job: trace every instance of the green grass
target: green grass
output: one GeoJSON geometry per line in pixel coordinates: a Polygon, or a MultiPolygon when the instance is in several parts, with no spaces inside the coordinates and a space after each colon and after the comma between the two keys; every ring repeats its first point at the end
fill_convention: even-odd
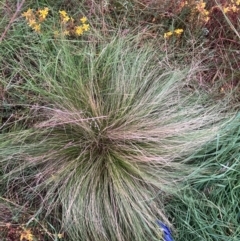
{"type": "Polygon", "coordinates": [[[165,207],[172,213],[172,217],[176,226],[178,240],[223,240],[238,240],[240,237],[240,231],[239,226],[240,220],[239,197],[239,174],[239,152],[238,148],[240,139],[239,126],[239,114],[219,133],[221,133],[211,145],[207,145],[203,150],[191,157],[190,161],[198,164],[201,169],[201,174],[196,176],[193,172],[192,178],[188,180],[185,187],[176,195],[175,199],[165,207]]]}
{"type": "MultiPolygon", "coordinates": [[[[33,235],[40,240],[62,240],[60,234],[64,233],[64,240],[102,241],[107,240],[125,241],[134,240],[163,240],[162,233],[155,221],[161,220],[173,230],[175,240],[239,240],[238,198],[239,160],[238,154],[239,136],[239,117],[235,115],[239,107],[239,87],[237,81],[239,75],[237,50],[239,45],[238,28],[232,16],[224,15],[221,24],[221,36],[217,36],[211,26],[217,26],[215,12],[208,26],[210,35],[201,35],[202,25],[191,25],[186,12],[179,12],[172,1],[167,1],[160,7],[140,1],[113,1],[100,4],[96,2],[62,1],[52,4],[45,1],[33,2],[29,1],[23,9],[50,6],[51,15],[41,34],[34,33],[18,14],[0,44],[1,77],[0,82],[0,194],[2,206],[8,206],[9,213],[0,217],[0,222],[6,224],[4,217],[8,216],[11,224],[32,229],[33,235]],[[87,16],[92,29],[79,38],[54,38],[51,26],[58,26],[57,11],[64,8],[73,16],[87,16]],[[184,34],[179,38],[163,39],[163,33],[177,28],[184,28],[184,34]],[[170,18],[162,14],[169,11],[169,5],[176,11],[170,18]]],[[[14,3],[6,1],[0,7],[4,15],[1,26],[8,24],[12,16],[6,9],[14,9],[14,3]]]]}

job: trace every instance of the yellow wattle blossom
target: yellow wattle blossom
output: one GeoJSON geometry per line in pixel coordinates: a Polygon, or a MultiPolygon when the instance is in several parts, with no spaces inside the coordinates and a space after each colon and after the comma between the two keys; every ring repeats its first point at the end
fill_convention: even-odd
{"type": "Polygon", "coordinates": [[[84,24],[83,23],[82,28],[84,31],[88,31],[90,27],[89,28],[89,24],[84,24]]]}
{"type": "Polygon", "coordinates": [[[86,17],[82,17],[80,20],[82,24],[85,24],[87,22],[87,18],[86,17]]]}
{"type": "Polygon", "coordinates": [[[83,26],[76,26],[75,29],[75,34],[78,36],[82,35],[84,31],[82,27],[83,26]]]}
{"type": "Polygon", "coordinates": [[[174,32],[177,36],[179,36],[183,33],[183,29],[175,29],[174,32]]]}
{"type": "Polygon", "coordinates": [[[42,20],[45,20],[48,14],[49,10],[50,9],[46,7],[43,9],[38,10],[39,15],[42,20]]]}
{"type": "Polygon", "coordinates": [[[164,33],[164,38],[168,38],[173,35],[173,32],[169,31],[169,32],[164,33]]]}

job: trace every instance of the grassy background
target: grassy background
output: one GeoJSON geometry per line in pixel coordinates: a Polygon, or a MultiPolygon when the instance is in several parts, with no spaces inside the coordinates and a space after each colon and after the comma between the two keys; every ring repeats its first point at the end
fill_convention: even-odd
{"type": "Polygon", "coordinates": [[[182,1],[74,1],[29,1],[17,6],[15,1],[3,1],[0,6],[1,21],[0,64],[0,181],[1,190],[0,203],[0,231],[11,240],[119,240],[162,240],[161,232],[156,223],[157,218],[170,226],[175,240],[239,240],[240,233],[239,186],[239,75],[239,7],[237,0],[230,4],[226,1],[219,2],[206,1],[206,5],[199,10],[199,1],[189,1],[185,6],[182,1]],[[87,16],[91,29],[79,37],[54,37],[54,30],[60,30],[58,10],[65,10],[75,18],[87,16]],[[50,12],[41,33],[34,33],[20,14],[30,8],[37,9],[49,6],[50,12]],[[164,38],[164,33],[183,28],[183,35],[164,38]],[[227,10],[235,4],[237,11],[227,10]],[[207,22],[202,21],[206,14],[209,10],[207,22]]]}

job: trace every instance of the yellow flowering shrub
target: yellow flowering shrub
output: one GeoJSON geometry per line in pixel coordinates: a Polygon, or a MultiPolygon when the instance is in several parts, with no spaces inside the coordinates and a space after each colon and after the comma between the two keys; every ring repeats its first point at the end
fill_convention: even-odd
{"type": "MultiPolygon", "coordinates": [[[[70,16],[68,14],[65,10],[61,10],[58,12],[60,18],[58,28],[54,27],[55,29],[53,32],[54,37],[56,38],[60,36],[67,36],[76,37],[81,36],[84,32],[89,31],[90,27],[90,25],[86,22],[88,21],[87,17],[83,16],[77,20],[74,19],[70,16]]],[[[27,23],[32,30],[38,33],[43,33],[42,28],[42,26],[46,20],[49,13],[49,8],[45,7],[45,8],[37,10],[37,11],[34,10],[29,8],[27,11],[22,13],[22,16],[26,18],[25,19],[27,23]]]]}

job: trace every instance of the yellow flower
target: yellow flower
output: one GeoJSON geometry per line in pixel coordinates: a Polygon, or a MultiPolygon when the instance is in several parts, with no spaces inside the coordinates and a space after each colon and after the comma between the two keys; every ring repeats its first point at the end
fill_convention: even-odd
{"type": "Polygon", "coordinates": [[[21,233],[20,237],[20,241],[26,240],[29,241],[33,241],[34,237],[33,234],[32,234],[30,229],[25,229],[25,227],[21,233]]]}
{"type": "Polygon", "coordinates": [[[57,235],[59,239],[62,239],[64,237],[64,233],[60,233],[57,235]]]}
{"type": "Polygon", "coordinates": [[[228,7],[224,7],[223,10],[224,13],[226,13],[230,11],[230,8],[228,7]]]}
{"type": "Polygon", "coordinates": [[[168,38],[173,35],[173,32],[169,31],[169,32],[164,33],[164,38],[168,38]]]}
{"type": "Polygon", "coordinates": [[[76,26],[75,29],[75,34],[78,36],[82,35],[84,31],[82,27],[83,26],[76,26]]]}
{"type": "Polygon", "coordinates": [[[236,5],[240,5],[240,0],[236,0],[236,5]]]}
{"type": "Polygon", "coordinates": [[[60,36],[59,31],[58,32],[57,30],[53,32],[55,38],[59,36],[59,34],[60,36]]]}
{"type": "Polygon", "coordinates": [[[49,11],[49,8],[45,7],[44,9],[40,9],[38,12],[40,17],[42,20],[46,19],[47,16],[49,11]]]}
{"type": "Polygon", "coordinates": [[[175,29],[174,32],[177,36],[179,36],[183,33],[183,29],[175,29]]]}
{"type": "Polygon", "coordinates": [[[90,27],[89,28],[89,24],[84,24],[83,23],[82,28],[84,31],[88,31],[90,27]]]}
{"type": "Polygon", "coordinates": [[[63,35],[69,36],[70,34],[71,33],[67,30],[65,30],[64,32],[63,30],[63,35]]]}
{"type": "Polygon", "coordinates": [[[206,17],[202,20],[206,23],[209,21],[210,17],[206,17]]]}
{"type": "Polygon", "coordinates": [[[70,19],[71,18],[67,15],[66,11],[62,10],[60,11],[59,12],[63,23],[64,23],[68,22],[70,19]]]}
{"type": "Polygon", "coordinates": [[[69,21],[70,19],[70,17],[69,16],[65,16],[64,18],[63,16],[62,22],[65,23],[69,21]]]}
{"type": "Polygon", "coordinates": [[[29,19],[28,24],[31,28],[32,27],[36,24],[36,20],[34,19],[29,19]]]}
{"type": "Polygon", "coordinates": [[[41,25],[39,24],[37,24],[33,26],[32,29],[36,31],[34,32],[36,32],[40,33],[41,29],[41,25]]]}
{"type": "Polygon", "coordinates": [[[231,8],[231,9],[233,12],[237,12],[238,11],[238,7],[237,9],[236,5],[232,5],[231,8]]]}
{"type": "Polygon", "coordinates": [[[59,11],[59,12],[62,18],[63,16],[63,18],[66,17],[67,17],[67,15],[66,11],[62,10],[59,11]]]}
{"type": "Polygon", "coordinates": [[[29,8],[26,12],[22,13],[22,16],[26,18],[27,19],[28,19],[32,18],[34,14],[33,15],[33,10],[29,8]]]}
{"type": "Polygon", "coordinates": [[[63,24],[64,23],[68,22],[70,19],[70,17],[68,16],[66,11],[64,10],[60,10],[62,11],[59,11],[63,24]]]}
{"type": "Polygon", "coordinates": [[[204,11],[202,13],[203,15],[208,16],[209,15],[209,11],[208,11],[204,9],[204,11]]]}
{"type": "Polygon", "coordinates": [[[80,20],[82,24],[85,24],[87,22],[87,18],[86,17],[82,17],[80,20]]]}
{"type": "Polygon", "coordinates": [[[206,3],[201,0],[201,1],[198,2],[196,6],[196,9],[200,12],[202,12],[206,6],[206,3]]]}

